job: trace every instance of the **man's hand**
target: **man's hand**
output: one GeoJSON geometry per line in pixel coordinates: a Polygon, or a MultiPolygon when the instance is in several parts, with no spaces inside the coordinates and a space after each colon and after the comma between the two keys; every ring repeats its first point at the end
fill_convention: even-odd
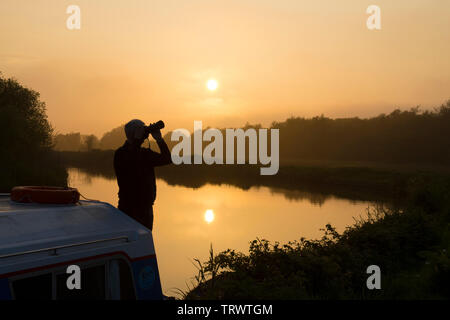
{"type": "Polygon", "coordinates": [[[162,135],[160,130],[154,130],[156,131],[151,131],[151,134],[153,138],[157,141],[162,139],[162,135]]]}

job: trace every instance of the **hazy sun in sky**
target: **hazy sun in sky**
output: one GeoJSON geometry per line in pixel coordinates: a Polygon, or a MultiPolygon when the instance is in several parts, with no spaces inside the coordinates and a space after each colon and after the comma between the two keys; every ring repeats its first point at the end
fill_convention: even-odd
{"type": "Polygon", "coordinates": [[[205,212],[204,218],[207,223],[209,223],[213,222],[215,217],[214,214],[213,210],[209,209],[205,212]]]}
{"type": "Polygon", "coordinates": [[[218,84],[217,80],[213,79],[209,79],[207,82],[206,87],[207,85],[208,90],[213,91],[214,91],[218,88],[218,84]]]}
{"type": "Polygon", "coordinates": [[[80,17],[66,13],[68,1],[32,1],[0,0],[0,69],[2,76],[15,78],[22,84],[40,93],[42,101],[46,103],[48,119],[59,134],[73,133],[94,134],[99,138],[136,116],[146,121],[164,120],[170,132],[178,128],[191,128],[194,119],[202,120],[205,127],[240,128],[248,122],[270,127],[274,121],[281,122],[291,117],[313,117],[323,114],[329,118],[371,117],[390,112],[395,108],[407,110],[420,104],[426,111],[449,100],[450,66],[447,54],[450,50],[450,1],[390,0],[373,1],[381,7],[381,30],[369,30],[366,22],[374,16],[366,11],[369,2],[360,0],[286,1],[269,0],[259,1],[200,1],[187,0],[167,1],[125,1],[72,1],[79,4],[80,17]],[[73,19],[80,20],[81,30],[68,30],[68,23],[73,19]],[[78,110],[76,114],[68,116],[68,110],[78,110]],[[97,114],[105,115],[100,121],[97,114]]]}

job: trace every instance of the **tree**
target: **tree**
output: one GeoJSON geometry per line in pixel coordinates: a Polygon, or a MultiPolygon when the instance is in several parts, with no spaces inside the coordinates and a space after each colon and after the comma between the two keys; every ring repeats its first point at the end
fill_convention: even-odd
{"type": "Polygon", "coordinates": [[[47,119],[45,103],[39,100],[39,93],[30,89],[26,88],[21,85],[14,79],[6,79],[0,76],[0,110],[1,114],[0,123],[2,152],[8,151],[11,155],[10,151],[15,150],[14,156],[18,153],[27,152],[27,153],[41,149],[51,147],[53,129],[47,119]]]}
{"type": "Polygon", "coordinates": [[[122,126],[115,128],[108,132],[104,134],[100,141],[100,148],[104,150],[111,150],[116,149],[122,145],[126,139],[125,133],[124,131],[124,127],[122,124],[122,126]]]}
{"type": "Polygon", "coordinates": [[[88,135],[85,139],[85,144],[87,151],[89,151],[93,150],[94,147],[98,147],[99,143],[99,139],[94,135],[88,135]]]}
{"type": "Polygon", "coordinates": [[[0,75],[0,189],[4,190],[20,183],[53,183],[64,184],[67,176],[61,166],[56,165],[48,158],[51,152],[53,130],[47,118],[45,103],[39,100],[39,93],[23,86],[17,80],[4,78],[0,75]]]}
{"type": "Polygon", "coordinates": [[[82,148],[82,138],[80,133],[69,133],[67,134],[57,134],[54,138],[54,149],[58,151],[80,151],[82,148]]]}

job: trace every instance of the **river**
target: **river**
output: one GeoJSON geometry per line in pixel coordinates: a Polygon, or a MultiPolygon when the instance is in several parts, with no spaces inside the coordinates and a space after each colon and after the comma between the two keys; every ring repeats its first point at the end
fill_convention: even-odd
{"type": "MultiPolygon", "coordinates": [[[[154,208],[155,217],[153,233],[163,291],[166,296],[178,296],[176,288],[185,291],[192,286],[193,276],[198,272],[193,263],[194,257],[204,261],[208,258],[211,243],[215,253],[229,248],[248,253],[249,242],[257,238],[284,243],[304,237],[308,239],[318,239],[324,234],[322,230],[328,222],[339,232],[344,231],[346,227],[354,224],[356,218],[364,217],[371,202],[353,201],[331,197],[324,198],[318,195],[282,190],[276,190],[266,187],[253,187],[247,190],[227,185],[206,185],[196,189],[170,185],[158,178],[157,183],[158,193],[154,208]]],[[[83,197],[104,201],[116,206],[118,187],[115,180],[88,174],[73,168],[69,171],[69,186],[78,188],[83,197]]]]}

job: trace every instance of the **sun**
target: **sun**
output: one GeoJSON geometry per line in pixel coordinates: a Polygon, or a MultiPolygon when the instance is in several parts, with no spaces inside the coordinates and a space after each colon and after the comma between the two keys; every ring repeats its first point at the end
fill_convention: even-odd
{"type": "Polygon", "coordinates": [[[210,209],[206,210],[204,217],[205,220],[208,224],[214,221],[215,216],[214,215],[214,211],[210,209]]]}
{"type": "Polygon", "coordinates": [[[207,82],[206,87],[207,85],[208,90],[213,91],[214,91],[218,88],[218,84],[217,80],[213,79],[209,79],[207,82]]]}

